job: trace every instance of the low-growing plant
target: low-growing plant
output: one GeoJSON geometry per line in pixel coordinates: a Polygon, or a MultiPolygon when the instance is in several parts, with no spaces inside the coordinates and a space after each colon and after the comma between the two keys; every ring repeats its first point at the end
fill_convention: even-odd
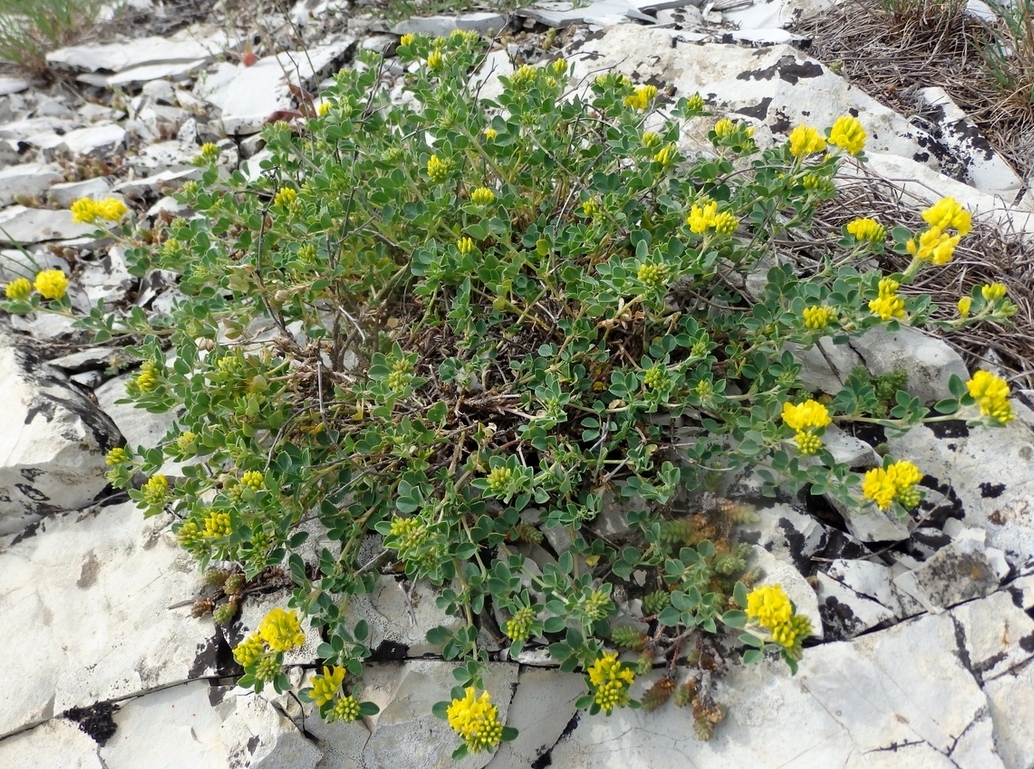
{"type": "Polygon", "coordinates": [[[0,59],[13,63],[33,73],[40,73],[47,69],[46,54],[56,49],[80,39],[95,22],[101,9],[106,4],[101,0],[0,0],[0,59]]]}
{"type": "Polygon", "coordinates": [[[221,180],[215,145],[201,148],[202,177],[180,195],[198,215],[172,222],[157,249],[141,238],[117,201],[80,201],[76,218],[120,224],[133,274],[165,269],[181,276],[171,317],[71,306],[64,274],[28,276],[7,286],[6,310],[76,313],[100,342],[127,333],[143,340],[126,351],[143,362],[126,390],[145,410],[177,412],[177,425],[161,446],[113,450],[110,477],[151,515],[172,511],[178,540],[200,562],[240,576],[209,600],[229,602],[271,569],[283,567],[293,581],[292,611],[276,610],[234,651],[246,686],[288,688],[283,655],[303,641],[302,619],[320,634],[323,670],[302,692],[327,718],[347,721],[376,710],[358,698],[370,629],[350,612],[351,598],[371,590],[385,567],[435,586],[438,607],[460,623],[430,629],[427,638],[458,664],[456,689],[434,708],[463,740],[456,755],[493,748],[512,736],[484,688],[487,637],[515,659],[530,645],[545,646],[562,670],[585,672],[587,693],[577,704],[594,712],[641,704],[631,696],[636,675],[663,664],[667,673],[641,697],[648,710],[669,700],[691,708],[697,734],[708,738],[725,714],[712,685],[738,649],[748,663],[777,653],[794,671],[812,627],[779,585],[762,584],[736,531],[753,510],[713,493],[753,469],[771,495],[808,489],[850,506],[905,514],[921,502],[921,470],[892,456],[861,478],[836,462],[822,441],[829,425],[865,422],[903,431],[918,423],[967,417],[991,425],[1011,420],[1007,384],[987,371],[951,384],[952,397],[929,408],[899,388],[889,402],[870,377],[853,377],[830,399],[805,392],[791,348],[906,323],[948,330],[1013,312],[999,284],[977,287],[954,308],[937,308],[926,295],[901,293],[923,269],[945,269],[971,218],[953,199],[924,210],[925,229],[891,231],[869,218],[854,219],[808,272],[779,256],[778,240],[809,228],[817,208],[837,195],[834,177],[841,163],[863,160],[865,130],[855,118],[840,118],[827,132],[801,125],[782,143],[759,152],[748,125],[722,118],[710,129],[711,152],[682,157],[680,124],[710,118],[699,95],[668,105],[656,91],[612,72],[580,84],[563,58],[504,77],[499,97],[483,100],[467,83],[483,57],[477,36],[460,32],[444,40],[404,35],[397,54],[410,69],[403,106],[390,101],[380,58],[366,53],[326,91],[317,116],[264,129],[270,155],[255,182],[238,171],[221,180]],[[914,257],[907,270],[887,275],[878,267],[888,248],[914,257]],[[167,460],[185,461],[178,479],[161,472],[167,460]]]}
{"type": "Polygon", "coordinates": [[[1019,104],[1029,108],[1034,106],[1034,0],[1015,0],[1008,3],[991,2],[990,5],[1000,20],[992,29],[992,41],[980,51],[990,73],[1003,92],[1014,98],[1019,104]]]}

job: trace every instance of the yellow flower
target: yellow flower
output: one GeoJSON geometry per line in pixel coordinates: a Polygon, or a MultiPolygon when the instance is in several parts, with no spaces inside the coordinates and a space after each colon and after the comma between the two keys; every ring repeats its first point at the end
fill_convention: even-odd
{"type": "Polygon", "coordinates": [[[958,311],[961,318],[967,318],[970,314],[972,302],[972,297],[966,296],[959,299],[957,305],[958,311]]]}
{"type": "Polygon", "coordinates": [[[432,154],[427,163],[427,173],[430,179],[435,182],[440,182],[447,178],[449,171],[449,163],[439,158],[436,154],[432,154]]]}
{"type": "Polygon", "coordinates": [[[497,137],[497,131],[493,128],[489,127],[484,129],[483,134],[486,139],[490,141],[497,137]]]}
{"type": "Polygon", "coordinates": [[[781,584],[761,585],[754,589],[747,595],[746,615],[763,627],[770,629],[789,621],[793,613],[792,606],[786,593],[781,584]]]}
{"type": "Polygon", "coordinates": [[[312,685],[309,694],[315,704],[319,707],[333,700],[340,688],[345,676],[345,668],[338,666],[329,667],[324,666],[322,675],[314,675],[311,681],[312,685]]]}
{"type": "Polygon", "coordinates": [[[259,624],[258,634],[273,651],[285,652],[291,649],[303,646],[305,641],[305,635],[301,630],[297,612],[293,610],[289,612],[279,607],[270,611],[259,624]]]}
{"type": "Polygon", "coordinates": [[[885,468],[876,468],[868,471],[863,479],[862,488],[863,497],[870,499],[882,510],[887,510],[896,498],[906,509],[912,507],[919,502],[918,492],[914,487],[924,476],[913,463],[906,461],[898,461],[885,468]]]}
{"type": "Polygon", "coordinates": [[[116,466],[125,462],[128,460],[128,455],[124,448],[117,447],[110,450],[107,454],[105,460],[105,465],[112,467],[116,466]]]}
{"type": "Polygon", "coordinates": [[[475,753],[491,749],[501,741],[503,728],[498,716],[498,710],[491,702],[491,695],[486,691],[477,697],[475,687],[467,687],[463,698],[453,699],[446,712],[449,725],[465,742],[469,751],[475,753]]]}
{"type": "Polygon", "coordinates": [[[471,253],[474,249],[474,243],[472,239],[468,237],[461,237],[457,243],[457,247],[460,253],[465,255],[471,253]]]}
{"type": "Polygon", "coordinates": [[[648,149],[652,148],[659,145],[661,141],[660,135],[654,132],[644,132],[641,139],[643,146],[648,149]]]}
{"type": "Polygon", "coordinates": [[[921,213],[921,217],[929,224],[932,229],[943,230],[954,228],[960,236],[964,236],[970,232],[972,227],[970,214],[951,197],[945,197],[921,213]]]}
{"type": "Polygon", "coordinates": [[[8,283],[5,289],[5,298],[15,301],[23,301],[30,296],[32,289],[32,284],[25,278],[18,278],[8,283]]]}
{"type": "Polygon", "coordinates": [[[984,300],[989,303],[997,301],[1004,298],[1007,292],[1007,287],[1001,283],[996,282],[983,285],[981,288],[981,294],[984,300]]]}
{"type": "Polygon", "coordinates": [[[262,640],[257,633],[252,633],[233,650],[233,657],[242,667],[247,667],[253,664],[261,657],[265,650],[265,646],[262,640]]]}
{"type": "Polygon", "coordinates": [[[617,653],[611,652],[597,658],[587,670],[591,685],[595,689],[594,700],[604,712],[609,714],[615,706],[625,706],[628,702],[628,689],[635,680],[635,671],[619,662],[617,653]]]}
{"type": "Polygon", "coordinates": [[[783,647],[791,658],[796,659],[800,653],[801,641],[811,635],[813,631],[810,619],[803,615],[796,614],[788,621],[770,629],[773,641],[783,647]]]}
{"type": "Polygon", "coordinates": [[[846,231],[858,241],[868,241],[874,243],[882,242],[885,238],[885,228],[872,218],[859,218],[853,220],[847,224],[846,231]]]}
{"type": "Polygon", "coordinates": [[[508,620],[505,625],[505,635],[512,640],[518,641],[522,641],[527,639],[530,633],[531,625],[535,622],[536,616],[534,610],[529,607],[523,607],[514,614],[512,619],[508,620]]]}
{"type": "Polygon", "coordinates": [[[784,403],[782,414],[782,418],[785,424],[795,431],[817,430],[828,426],[832,421],[826,406],[812,399],[810,399],[799,405],[795,405],[789,402],[784,403]]]}
{"type": "Polygon", "coordinates": [[[324,101],[319,104],[318,110],[318,114],[320,117],[324,117],[330,112],[331,106],[330,102],[324,101]]]}
{"type": "Polygon", "coordinates": [[[898,319],[905,317],[905,302],[895,293],[900,285],[898,281],[888,278],[883,278],[878,283],[878,298],[869,302],[868,306],[871,312],[877,315],[883,320],[898,319]]]}
{"type": "Polygon", "coordinates": [[[567,71],[568,67],[568,63],[566,59],[562,58],[558,58],[550,65],[554,73],[558,76],[564,75],[567,71]]]}
{"type": "Polygon", "coordinates": [[[399,41],[399,46],[408,46],[412,45],[415,40],[415,35],[411,33],[407,33],[402,35],[399,41]]]}
{"type": "Polygon", "coordinates": [[[833,309],[825,306],[808,306],[801,312],[805,327],[810,330],[822,330],[835,318],[836,314],[833,309]]]}
{"type": "Polygon", "coordinates": [[[116,198],[108,198],[96,203],[97,214],[103,218],[112,221],[118,221],[129,211],[124,202],[116,198]]]}
{"type": "Polygon", "coordinates": [[[686,109],[693,111],[700,111],[704,109],[705,105],[704,99],[699,92],[698,92],[689,97],[686,103],[686,109]]]}
{"type": "Polygon", "coordinates": [[[265,488],[264,485],[264,478],[262,473],[258,471],[246,471],[241,477],[240,482],[242,485],[255,491],[259,491],[265,488]]]}
{"type": "Polygon", "coordinates": [[[664,283],[667,273],[667,265],[641,264],[638,269],[637,274],[638,280],[648,286],[654,288],[660,287],[664,283]]]}
{"type": "Polygon", "coordinates": [[[87,198],[81,198],[72,203],[70,210],[72,217],[74,223],[91,223],[96,219],[97,215],[95,201],[87,198]]]}
{"type": "Polygon", "coordinates": [[[217,145],[211,142],[206,142],[200,146],[200,157],[203,162],[211,162],[215,160],[219,157],[219,150],[217,145]]]}
{"type": "Polygon", "coordinates": [[[36,277],[33,285],[36,291],[49,300],[55,300],[60,299],[65,296],[69,283],[66,277],[62,271],[58,269],[40,271],[36,277]]]}
{"type": "Polygon", "coordinates": [[[921,261],[930,261],[936,265],[942,265],[947,263],[952,259],[954,250],[960,239],[960,235],[950,236],[938,228],[931,228],[920,233],[918,241],[914,238],[910,239],[906,244],[907,251],[917,259],[921,261]]]}
{"type": "Polygon", "coordinates": [[[703,206],[693,205],[687,218],[686,222],[692,232],[699,234],[706,232],[714,223],[717,210],[717,203],[712,201],[703,206]]]}
{"type": "Polygon", "coordinates": [[[666,166],[670,164],[674,157],[675,151],[675,144],[668,144],[656,153],[652,158],[654,162],[659,162],[662,166],[666,166]]]}
{"type": "Polygon", "coordinates": [[[989,372],[981,370],[976,372],[966,384],[969,393],[976,401],[981,413],[1002,424],[1008,423],[1015,417],[1008,399],[1010,391],[1008,384],[1001,378],[989,372]]]}
{"type": "Polygon", "coordinates": [[[791,154],[796,157],[801,158],[824,151],[826,147],[826,142],[818,130],[810,126],[798,125],[789,136],[789,146],[791,154]]]}
{"type": "Polygon", "coordinates": [[[440,50],[435,49],[428,55],[427,62],[428,68],[433,70],[440,69],[444,64],[444,56],[440,50]]]}
{"type": "Polygon", "coordinates": [[[160,474],[156,474],[148,479],[142,488],[143,500],[148,506],[155,507],[164,505],[168,494],[169,484],[167,477],[160,474]]]}
{"type": "Polygon", "coordinates": [[[839,146],[851,155],[856,155],[862,152],[867,137],[864,129],[856,118],[849,116],[842,116],[836,120],[830,131],[829,143],[839,146]]]}
{"type": "Polygon", "coordinates": [[[231,519],[229,513],[223,513],[212,511],[204,520],[203,525],[202,536],[209,538],[218,538],[229,536],[232,532],[231,519]]]}
{"type": "Polygon", "coordinates": [[[639,87],[630,95],[625,98],[624,105],[643,112],[647,109],[657,93],[657,86],[649,85],[645,85],[639,87]]]}
{"type": "Polygon", "coordinates": [[[717,121],[714,127],[714,132],[718,138],[725,138],[730,136],[736,132],[736,123],[727,118],[720,119],[722,120],[717,121]]]}
{"type": "Polygon", "coordinates": [[[286,187],[279,189],[274,198],[274,204],[278,206],[286,207],[292,204],[297,198],[297,191],[292,188],[286,187]]]}
{"type": "Polygon", "coordinates": [[[495,194],[490,188],[484,187],[478,187],[471,192],[471,201],[478,205],[487,205],[495,201],[495,194]]]}
{"type": "Polygon", "coordinates": [[[151,392],[157,389],[160,383],[160,379],[161,373],[157,365],[152,361],[145,361],[141,366],[140,371],[134,381],[136,388],[142,393],[151,392]]]}

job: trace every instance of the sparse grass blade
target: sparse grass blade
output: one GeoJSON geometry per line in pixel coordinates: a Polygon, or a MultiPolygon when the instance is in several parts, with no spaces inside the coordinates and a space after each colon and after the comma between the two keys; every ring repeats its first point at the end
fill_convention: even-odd
{"type": "Polygon", "coordinates": [[[47,67],[45,56],[48,52],[75,41],[93,26],[96,21],[102,5],[101,0],[0,0],[0,59],[13,63],[25,70],[34,73],[43,72],[47,67]]]}

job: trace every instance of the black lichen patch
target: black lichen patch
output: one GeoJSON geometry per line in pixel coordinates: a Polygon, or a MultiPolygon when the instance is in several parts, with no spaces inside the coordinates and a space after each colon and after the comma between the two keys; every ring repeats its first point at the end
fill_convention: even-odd
{"type": "Polygon", "coordinates": [[[1006,488],[1005,484],[1000,483],[994,484],[987,482],[979,483],[979,488],[981,492],[981,497],[986,499],[991,498],[991,499],[998,498],[1006,488]]]}
{"type": "Polygon", "coordinates": [[[848,640],[865,628],[863,623],[856,615],[849,605],[841,602],[834,596],[827,596],[819,606],[819,612],[822,622],[825,641],[837,641],[848,640]]]}
{"type": "Polygon", "coordinates": [[[944,422],[934,423],[927,425],[938,439],[953,438],[967,438],[970,434],[969,428],[963,420],[950,420],[944,422]]]}
{"type": "Polygon", "coordinates": [[[772,101],[772,97],[765,97],[756,105],[752,107],[745,107],[738,110],[737,113],[763,121],[767,118],[769,107],[772,101]]]}
{"type": "Polygon", "coordinates": [[[115,734],[117,727],[112,715],[119,710],[118,706],[110,702],[99,702],[86,708],[71,708],[65,711],[62,716],[77,723],[81,731],[87,734],[100,746],[104,746],[109,739],[115,734]]]}
{"type": "Polygon", "coordinates": [[[406,659],[409,651],[408,645],[385,639],[379,645],[373,652],[370,658],[373,661],[381,662],[388,661],[398,661],[406,659]]]}
{"type": "Polygon", "coordinates": [[[794,55],[787,55],[780,58],[776,63],[769,67],[761,69],[744,71],[737,75],[738,80],[772,80],[776,75],[784,81],[794,85],[803,79],[808,79],[822,76],[824,71],[821,65],[810,61],[799,62],[794,55]]]}
{"type": "Polygon", "coordinates": [[[207,642],[197,645],[195,659],[188,673],[188,679],[208,678],[214,676],[225,676],[239,672],[241,668],[232,657],[232,648],[217,627],[216,633],[207,642]]]}
{"type": "Polygon", "coordinates": [[[949,519],[963,520],[965,516],[965,510],[961,500],[953,487],[948,483],[941,484],[938,479],[931,476],[926,476],[920,481],[919,486],[932,490],[936,493],[928,494],[924,500],[912,513],[913,520],[923,520],[927,526],[943,529],[949,519]]]}

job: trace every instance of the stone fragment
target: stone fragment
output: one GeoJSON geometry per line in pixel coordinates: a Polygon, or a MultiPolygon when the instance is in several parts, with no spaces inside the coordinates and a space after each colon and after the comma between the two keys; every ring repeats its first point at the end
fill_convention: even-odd
{"type": "Polygon", "coordinates": [[[4,392],[7,406],[0,415],[0,535],[21,531],[27,524],[60,510],[80,508],[90,504],[106,486],[104,456],[109,449],[119,444],[121,436],[113,423],[80,391],[57,370],[42,364],[38,357],[12,336],[4,335],[0,337],[0,392],[4,392]]]}
{"type": "Polygon", "coordinates": [[[782,561],[789,561],[797,564],[799,569],[805,569],[811,561],[811,557],[825,546],[828,539],[826,531],[821,524],[812,517],[785,503],[778,502],[755,509],[759,520],[741,525],[744,539],[764,548],[782,561]]]}
{"type": "Polygon", "coordinates": [[[228,674],[210,620],[191,619],[189,603],[201,587],[195,561],[182,550],[169,530],[172,518],[161,516],[145,520],[134,502],[126,502],[84,512],[53,516],[13,540],[8,538],[0,558],[0,582],[6,587],[0,598],[0,612],[10,627],[18,627],[19,644],[0,644],[0,665],[7,670],[22,669],[22,673],[9,679],[0,705],[0,735],[38,723],[70,708],[134,695],[193,678],[228,674]],[[169,608],[186,600],[186,607],[169,608]]]}
{"type": "Polygon", "coordinates": [[[12,769],[33,769],[45,767],[65,767],[71,769],[118,769],[104,764],[100,757],[97,743],[72,720],[61,718],[53,718],[29,730],[0,740],[0,765],[12,769]]]}
{"type": "Polygon", "coordinates": [[[895,612],[890,608],[854,590],[820,571],[816,575],[818,604],[824,627],[830,630],[831,640],[843,640],[851,638],[882,623],[897,619],[895,612]]]}
{"type": "Polygon", "coordinates": [[[389,576],[380,576],[372,593],[355,596],[350,605],[350,622],[367,621],[371,632],[368,644],[372,649],[384,649],[386,653],[399,654],[398,658],[440,653],[440,648],[429,643],[426,638],[427,629],[437,626],[443,626],[450,630],[457,630],[465,624],[461,617],[447,615],[436,606],[437,591],[424,582],[411,583],[406,581],[399,581],[389,576]]]}
{"type": "MultiPolygon", "coordinates": [[[[202,42],[197,39],[173,39],[161,37],[146,37],[124,42],[100,45],[94,44],[65,47],[48,53],[46,58],[49,65],[61,69],[94,72],[101,71],[115,73],[146,65],[166,65],[174,67],[200,59],[208,60],[221,51],[227,39],[224,34],[202,42]]],[[[157,70],[147,79],[157,79],[165,76],[157,70]]]]}
{"type": "Polygon", "coordinates": [[[398,23],[390,30],[393,34],[400,35],[409,33],[427,35],[432,37],[445,36],[456,30],[475,31],[484,35],[490,35],[499,32],[506,27],[506,16],[502,14],[485,12],[459,14],[458,16],[445,16],[413,17],[398,23]]]}
{"type": "Polygon", "coordinates": [[[903,370],[907,376],[906,391],[925,405],[929,405],[939,400],[952,397],[948,385],[951,376],[956,376],[965,382],[970,376],[960,355],[942,340],[930,336],[917,329],[902,325],[897,332],[892,333],[881,327],[874,328],[851,340],[851,346],[861,357],[867,370],[874,375],[881,375],[903,370]]]}
{"type": "Polygon", "coordinates": [[[74,223],[70,211],[28,208],[16,204],[0,212],[0,245],[24,245],[56,240],[66,240],[91,234],[97,230],[97,224],[74,223]]]}
{"type": "Polygon", "coordinates": [[[641,21],[652,24],[656,21],[653,17],[641,12],[634,3],[627,0],[593,0],[584,4],[569,2],[562,0],[548,0],[529,7],[521,8],[516,11],[517,15],[533,19],[549,27],[564,28],[574,24],[584,23],[600,26],[611,26],[633,20],[641,21]]]}
{"type": "Polygon", "coordinates": [[[945,609],[968,600],[989,595],[998,588],[999,580],[993,566],[983,551],[983,544],[973,539],[956,541],[939,551],[919,567],[896,577],[894,583],[896,587],[915,598],[931,613],[939,613],[945,609]]]}
{"type": "Polygon", "coordinates": [[[25,90],[29,87],[28,81],[22,78],[8,75],[0,76],[0,96],[5,96],[11,94],[18,93],[25,90]]]}
{"type": "Polygon", "coordinates": [[[109,196],[112,187],[104,177],[96,177],[88,180],[55,184],[47,190],[46,198],[49,203],[67,210],[76,201],[82,198],[101,199],[109,196]]]}
{"type": "Polygon", "coordinates": [[[64,177],[60,172],[58,166],[52,164],[29,163],[0,168],[0,207],[5,206],[17,200],[22,199],[43,198],[54,183],[62,181],[64,177]]]}
{"type": "Polygon", "coordinates": [[[339,42],[315,47],[305,52],[288,52],[261,59],[250,67],[221,64],[211,76],[195,87],[196,95],[222,110],[221,122],[226,135],[257,133],[266,121],[280,111],[292,109],[295,103],[289,84],[308,87],[312,79],[346,60],[356,45],[355,39],[348,38],[339,42]]]}
{"type": "Polygon", "coordinates": [[[107,124],[87,127],[71,131],[62,137],[62,144],[63,148],[75,155],[93,156],[98,155],[107,155],[113,152],[123,144],[126,134],[126,130],[117,124],[107,124]]]}
{"type": "Polygon", "coordinates": [[[227,696],[219,708],[231,711],[220,726],[220,742],[226,756],[227,766],[237,769],[315,769],[323,757],[322,751],[305,736],[292,721],[287,718],[263,696],[256,696],[250,691],[237,689],[227,696]]]}
{"type": "Polygon", "coordinates": [[[995,744],[1005,766],[1012,769],[1034,766],[1034,742],[1031,738],[1030,713],[1034,712],[1034,662],[1028,661],[985,683],[983,688],[988,700],[989,711],[995,728],[995,744]]]}

